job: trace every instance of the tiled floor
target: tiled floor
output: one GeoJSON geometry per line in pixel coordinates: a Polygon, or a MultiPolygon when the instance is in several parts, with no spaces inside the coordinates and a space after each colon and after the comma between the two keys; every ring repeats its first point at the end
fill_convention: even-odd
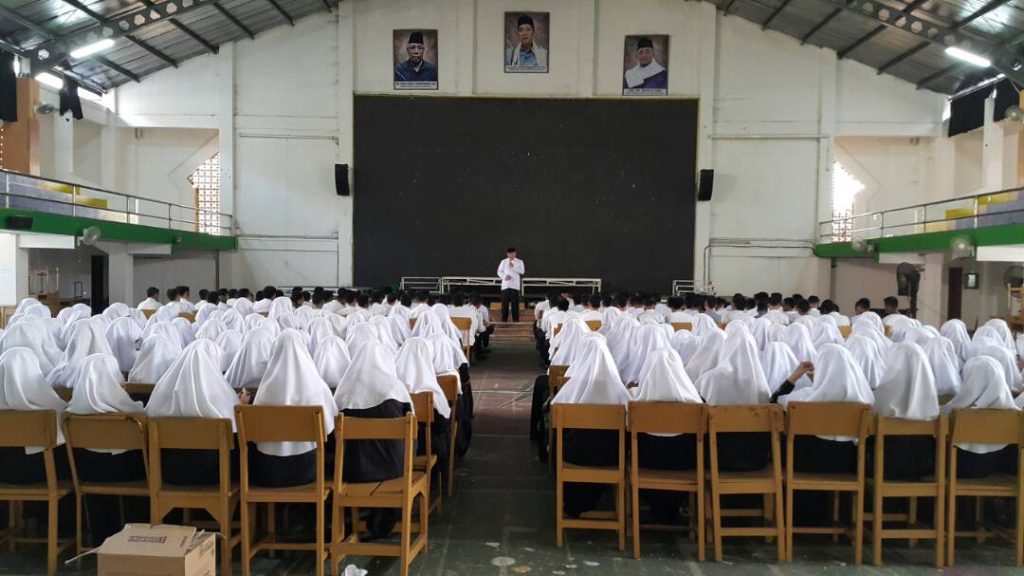
{"type": "MultiPolygon", "coordinates": [[[[612,534],[593,532],[569,532],[564,549],[554,547],[554,485],[526,437],[532,379],[541,372],[534,351],[525,344],[497,345],[493,355],[473,368],[472,378],[476,400],[476,431],[471,452],[458,471],[455,499],[446,503],[444,514],[430,518],[430,552],[413,562],[411,574],[435,576],[516,575],[575,576],[618,574],[636,576],[653,575],[734,576],[750,574],[787,575],[855,574],[884,575],[934,574],[931,545],[925,544],[910,550],[905,543],[887,543],[884,567],[853,566],[850,546],[826,541],[797,540],[795,563],[776,564],[774,546],[756,539],[727,540],[724,563],[697,563],[694,542],[670,533],[644,532],[642,560],[634,560],[628,553],[619,551],[612,534]]],[[[1013,548],[1005,543],[976,544],[961,540],[957,568],[945,569],[944,573],[969,575],[1024,574],[1013,567],[1013,548]]],[[[261,557],[254,562],[254,573],[261,575],[304,575],[313,573],[313,563],[309,554],[296,554],[272,559],[261,557]]],[[[39,547],[12,554],[0,550],[0,574],[41,574],[45,572],[39,547]]],[[[370,576],[399,575],[396,561],[359,558],[347,560],[369,571],[370,576]]],[[[86,560],[80,570],[65,568],[61,573],[94,573],[95,560],[86,560]]],[[[870,560],[870,546],[865,548],[865,558],[870,560]]]]}

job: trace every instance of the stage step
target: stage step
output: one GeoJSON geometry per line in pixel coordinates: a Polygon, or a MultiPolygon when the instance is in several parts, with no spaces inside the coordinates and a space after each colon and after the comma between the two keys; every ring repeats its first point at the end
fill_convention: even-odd
{"type": "Polygon", "coordinates": [[[495,330],[492,339],[505,341],[516,340],[516,341],[525,340],[532,341],[534,337],[533,332],[533,323],[529,321],[525,322],[494,322],[495,330]]]}

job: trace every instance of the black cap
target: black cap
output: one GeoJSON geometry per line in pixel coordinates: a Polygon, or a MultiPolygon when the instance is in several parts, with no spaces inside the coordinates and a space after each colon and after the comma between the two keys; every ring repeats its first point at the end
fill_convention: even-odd
{"type": "Polygon", "coordinates": [[[522,14],[517,20],[517,27],[527,24],[531,26],[531,28],[535,28],[534,21],[532,17],[526,14],[522,14]]]}
{"type": "Polygon", "coordinates": [[[415,31],[410,34],[408,41],[408,44],[424,44],[424,40],[423,33],[419,31],[415,31]]]}
{"type": "Polygon", "coordinates": [[[507,253],[516,252],[517,252],[516,248],[514,246],[510,246],[507,250],[507,253]]]}
{"type": "Polygon", "coordinates": [[[648,37],[640,37],[637,41],[637,49],[645,48],[649,48],[653,49],[653,44],[652,40],[648,37]]]}

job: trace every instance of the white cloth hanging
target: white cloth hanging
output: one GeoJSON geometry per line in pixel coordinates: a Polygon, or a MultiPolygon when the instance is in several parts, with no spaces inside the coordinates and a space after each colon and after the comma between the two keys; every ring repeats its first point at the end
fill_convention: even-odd
{"type": "Polygon", "coordinates": [[[70,332],[71,337],[62,360],[47,376],[47,382],[54,387],[70,387],[73,382],[73,373],[80,361],[89,355],[98,353],[114,355],[99,324],[84,320],[79,320],[75,329],[70,332]]]}
{"type": "Polygon", "coordinates": [[[570,365],[572,359],[583,337],[591,332],[589,328],[584,321],[577,319],[564,323],[561,332],[553,338],[551,344],[555,348],[554,353],[551,357],[551,365],[570,365]]]}
{"type": "Polygon", "coordinates": [[[240,333],[233,330],[226,330],[215,340],[222,353],[221,358],[221,366],[222,372],[227,372],[241,347],[242,337],[240,333]]]}
{"type": "Polygon", "coordinates": [[[195,332],[191,324],[187,319],[180,317],[171,320],[172,326],[177,329],[180,335],[183,346],[186,346],[195,340],[195,332]]]}
{"type": "Polygon", "coordinates": [[[266,370],[275,337],[270,330],[263,328],[258,328],[249,332],[242,338],[241,346],[226,373],[225,378],[228,384],[235,389],[256,387],[261,380],[266,370]]]}
{"type": "Polygon", "coordinates": [[[1013,338],[1012,333],[1006,321],[1000,318],[995,318],[986,322],[985,326],[994,328],[1001,338],[1005,346],[1010,350],[1014,352],[1016,351],[1013,338]]]}
{"type": "Polygon", "coordinates": [[[862,371],[848,350],[837,344],[826,344],[819,352],[815,365],[813,386],[796,390],[780,399],[780,403],[784,405],[790,402],[824,402],[874,404],[874,395],[862,371]]]}
{"type": "MultiPolygon", "coordinates": [[[[338,411],[331,390],[320,376],[309,352],[306,342],[298,331],[285,330],[274,343],[269,360],[253,401],[253,406],[321,406],[323,410],[324,428],[327,435],[332,433],[338,411]]],[[[273,456],[284,457],[304,454],[316,448],[314,442],[260,442],[255,445],[260,452],[273,456]]]]}
{"type": "Polygon", "coordinates": [[[179,351],[183,349],[185,345],[182,340],[180,332],[169,322],[150,323],[143,331],[142,338],[145,340],[154,335],[161,337],[174,345],[179,351]]]}
{"type": "MultiPolygon", "coordinates": [[[[57,446],[62,446],[64,442],[61,422],[67,405],[46,381],[35,353],[30,348],[14,346],[6,349],[0,356],[0,410],[30,411],[39,410],[53,410],[56,414],[56,422],[57,446]]],[[[43,452],[44,447],[26,447],[25,452],[30,455],[43,452]]]]}
{"type": "MultiPolygon", "coordinates": [[[[958,409],[995,409],[1018,410],[1004,377],[1004,372],[998,361],[986,356],[980,356],[968,360],[963,369],[963,384],[958,394],[940,409],[944,413],[949,414],[958,409]]],[[[1005,444],[955,444],[960,448],[976,454],[986,454],[1000,450],[1006,446],[1005,444]]]]}
{"type": "Polygon", "coordinates": [[[886,363],[885,356],[874,339],[865,334],[854,334],[846,341],[846,346],[857,364],[861,369],[870,387],[874,390],[880,384],[885,372],[886,363]]]}
{"type": "Polygon", "coordinates": [[[29,349],[38,359],[40,369],[49,374],[62,359],[63,354],[55,342],[52,335],[48,329],[42,322],[22,321],[12,326],[8,326],[0,342],[0,351],[5,351],[15,348],[21,347],[29,349]]]}
{"type": "Polygon", "coordinates": [[[1008,350],[1003,345],[996,343],[982,345],[974,350],[974,357],[981,356],[988,356],[1000,363],[1004,370],[1005,379],[1011,391],[1015,394],[1021,392],[1023,379],[1020,371],[1017,366],[1015,355],[1008,350]]]}
{"type": "Polygon", "coordinates": [[[694,355],[700,342],[689,330],[679,330],[674,334],[670,340],[670,345],[679,355],[684,364],[690,362],[694,355]]]}
{"type": "Polygon", "coordinates": [[[228,328],[220,318],[210,318],[194,332],[196,339],[206,339],[216,341],[224,332],[228,331],[228,328]]]}
{"type": "Polygon", "coordinates": [[[348,346],[340,337],[333,334],[322,339],[319,344],[313,358],[319,374],[331,389],[336,389],[351,363],[351,358],[348,346]]]}
{"type": "Polygon", "coordinates": [[[966,325],[962,320],[956,319],[951,319],[943,324],[940,329],[940,334],[949,339],[953,344],[955,350],[962,363],[968,360],[971,341],[966,329],[966,325]]]}
{"type": "Polygon", "coordinates": [[[682,360],[676,352],[669,348],[660,348],[651,351],[648,355],[641,370],[637,381],[638,385],[632,392],[633,398],[638,401],[679,402],[686,403],[704,403],[685,370],[682,360]]]}
{"type": "Polygon", "coordinates": [[[174,341],[157,334],[144,339],[142,346],[135,363],[128,374],[128,382],[150,384],[155,384],[163,375],[177,357],[181,354],[181,350],[174,341]]]}
{"type": "Polygon", "coordinates": [[[220,370],[220,350],[214,342],[207,340],[197,340],[186,347],[156,384],[145,411],[149,417],[193,417],[230,419],[235,430],[234,408],[240,401],[234,390],[229,386],[220,370]]]}
{"type": "Polygon", "coordinates": [[[371,342],[362,348],[359,353],[353,356],[352,361],[338,385],[334,395],[335,402],[339,410],[354,409],[358,410],[374,408],[389,400],[394,400],[412,407],[412,403],[408,388],[397,376],[394,356],[378,342],[371,342]]]}
{"type": "Polygon", "coordinates": [[[628,360],[629,351],[632,343],[634,333],[639,327],[639,322],[634,318],[627,314],[623,314],[615,321],[614,325],[606,335],[606,340],[607,346],[617,366],[624,366],[628,360]]]}
{"type": "Polygon", "coordinates": [[[820,350],[825,344],[832,344],[845,345],[845,340],[835,325],[820,321],[815,323],[810,333],[812,343],[816,350],[820,350]]]}
{"type": "Polygon", "coordinates": [[[939,410],[934,376],[926,356],[920,346],[912,343],[898,343],[893,345],[888,357],[886,371],[880,384],[874,391],[875,397],[875,412],[882,416],[929,422],[939,416],[939,410]]]}
{"type": "MultiPolygon", "coordinates": [[[[396,361],[396,373],[398,377],[407,387],[410,393],[431,392],[434,408],[441,416],[447,419],[451,417],[451,410],[443,391],[437,382],[437,377],[434,371],[433,357],[434,353],[433,346],[427,338],[415,337],[407,340],[399,351],[396,361]]],[[[418,418],[425,419],[427,415],[417,415],[418,418]]]]}

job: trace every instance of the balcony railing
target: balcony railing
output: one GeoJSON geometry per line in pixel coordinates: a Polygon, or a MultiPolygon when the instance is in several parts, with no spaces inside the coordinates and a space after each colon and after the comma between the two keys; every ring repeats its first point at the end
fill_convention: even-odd
{"type": "Polygon", "coordinates": [[[232,215],[158,200],[154,200],[77,184],[32,176],[0,169],[0,207],[87,218],[107,221],[223,236],[232,235],[232,215]]]}
{"type": "Polygon", "coordinates": [[[925,233],[964,230],[1012,224],[1024,224],[1024,187],[1006,190],[869,213],[831,220],[819,224],[818,242],[823,244],[850,241],[854,239],[866,240],[925,233]]]}

